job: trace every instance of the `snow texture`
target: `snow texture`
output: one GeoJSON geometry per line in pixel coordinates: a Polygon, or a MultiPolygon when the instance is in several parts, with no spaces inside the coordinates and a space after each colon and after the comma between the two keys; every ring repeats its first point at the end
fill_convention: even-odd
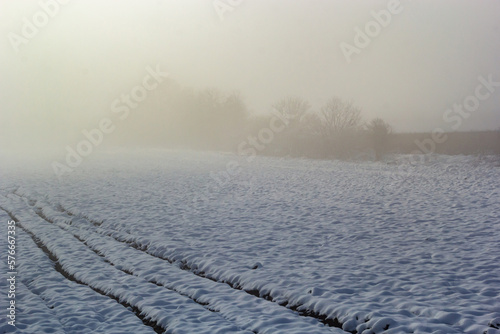
{"type": "MultiPolygon", "coordinates": [[[[62,181],[45,174],[5,168],[0,183],[0,219],[5,222],[14,217],[17,221],[18,268],[17,329],[18,333],[269,333],[447,333],[500,334],[500,168],[493,158],[434,156],[419,166],[412,166],[403,155],[384,162],[347,162],[257,157],[253,161],[228,154],[156,150],[135,152],[107,152],[86,162],[62,181]]],[[[13,332],[4,315],[0,320],[0,332],[13,332]]],[[[7,250],[5,227],[0,246],[7,250]]],[[[0,288],[5,292],[7,283],[2,279],[0,288]]],[[[4,260],[1,271],[8,272],[4,260]]]]}

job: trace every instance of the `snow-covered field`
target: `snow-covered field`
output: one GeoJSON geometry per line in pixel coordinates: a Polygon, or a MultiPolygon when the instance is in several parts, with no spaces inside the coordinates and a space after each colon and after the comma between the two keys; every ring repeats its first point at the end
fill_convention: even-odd
{"type": "Polygon", "coordinates": [[[32,167],[4,167],[0,172],[0,214],[2,263],[0,333],[250,333],[500,333],[500,168],[495,160],[472,157],[436,157],[422,165],[413,167],[400,158],[391,163],[322,161],[260,157],[251,162],[228,154],[149,150],[138,152],[110,152],[93,157],[61,181],[32,167]],[[6,323],[7,221],[16,220],[16,329],[6,323]]]}

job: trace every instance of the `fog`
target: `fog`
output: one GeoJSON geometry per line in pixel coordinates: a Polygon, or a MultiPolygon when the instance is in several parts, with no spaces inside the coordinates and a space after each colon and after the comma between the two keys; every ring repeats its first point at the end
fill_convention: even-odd
{"type": "MultiPolygon", "coordinates": [[[[447,131],[489,130],[500,128],[500,86],[481,102],[477,109],[454,129],[442,119],[445,111],[474,93],[480,77],[500,82],[500,1],[401,1],[385,26],[369,40],[369,44],[347,57],[341,46],[343,42],[355,47],[356,27],[364,31],[367,23],[375,20],[373,15],[394,5],[395,1],[334,1],[330,0],[300,1],[271,0],[249,1],[152,1],[68,1],[43,0],[38,1],[0,1],[0,76],[0,149],[37,152],[48,147],[63,155],[66,146],[74,146],[82,137],[82,131],[98,127],[103,118],[113,119],[115,129],[105,139],[106,144],[131,145],[175,143],[188,143],[199,134],[193,125],[187,133],[179,124],[211,121],[196,119],[180,112],[201,92],[213,91],[225,98],[234,96],[241,112],[247,115],[261,115],[271,112],[273,104],[286,96],[296,96],[308,101],[312,111],[318,110],[334,96],[355,103],[365,120],[379,117],[389,123],[396,132],[421,132],[440,127],[447,131]],[[147,97],[125,117],[123,112],[114,112],[112,104],[148,79],[147,97]],[[41,22],[34,32],[25,26],[37,19],[41,22]],[[156,82],[151,76],[152,71],[163,73],[156,82]],[[41,3],[51,15],[44,14],[41,3]]],[[[227,124],[236,137],[249,124],[237,117],[227,124]]]]}

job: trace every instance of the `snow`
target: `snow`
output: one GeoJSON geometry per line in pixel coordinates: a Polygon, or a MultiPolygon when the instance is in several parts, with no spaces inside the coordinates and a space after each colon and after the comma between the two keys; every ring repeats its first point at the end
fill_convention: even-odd
{"type": "MultiPolygon", "coordinates": [[[[22,283],[17,282],[20,292],[16,302],[19,308],[16,327],[27,332],[46,333],[123,333],[131,330],[139,332],[148,333],[139,319],[131,312],[113,300],[95,293],[92,289],[68,280],[54,269],[53,265],[41,250],[37,248],[32,239],[22,230],[18,229],[16,235],[17,251],[17,257],[21,260],[18,266],[18,270],[21,274],[22,283]],[[120,318],[120,322],[115,321],[120,318]]],[[[6,325],[1,328],[9,334],[11,326],[6,325]]],[[[1,219],[8,219],[3,211],[1,219]]]]}
{"type": "MultiPolygon", "coordinates": [[[[117,333],[132,327],[136,333],[154,332],[150,321],[170,333],[401,333],[499,333],[500,305],[500,168],[493,158],[435,156],[419,166],[408,165],[406,156],[397,156],[386,162],[349,162],[259,157],[249,163],[246,158],[225,154],[159,150],[144,150],[135,152],[109,151],[95,155],[63,180],[38,172],[4,169],[0,189],[0,219],[7,221],[9,212],[19,221],[18,236],[19,332],[94,332],[117,333]],[[240,166],[236,173],[228,174],[228,162],[237,162],[240,166]],[[73,282],[56,270],[55,259],[67,276],[78,280],[73,282]],[[28,233],[38,238],[37,246],[28,233]]],[[[11,330],[6,323],[0,322],[0,329],[11,330]]],[[[6,236],[0,245],[6,250],[6,236]]]]}

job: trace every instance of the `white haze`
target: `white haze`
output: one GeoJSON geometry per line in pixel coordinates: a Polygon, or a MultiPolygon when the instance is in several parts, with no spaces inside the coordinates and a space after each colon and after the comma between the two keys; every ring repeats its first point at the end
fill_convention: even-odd
{"type": "MultiPolygon", "coordinates": [[[[161,1],[104,1],[100,0],[70,1],[25,45],[15,52],[8,38],[9,33],[21,34],[24,17],[30,18],[41,9],[37,1],[4,1],[0,1],[0,149],[30,149],[33,153],[49,147],[64,153],[64,146],[74,144],[83,129],[95,127],[100,118],[109,115],[112,101],[142,81],[147,65],[154,68],[157,64],[182,86],[197,89],[212,87],[228,92],[239,92],[251,113],[268,113],[272,104],[284,96],[295,95],[308,100],[316,110],[331,96],[349,99],[361,107],[364,118],[382,117],[398,131],[428,131],[443,124],[443,111],[474,92],[479,75],[500,80],[500,1],[401,1],[402,9],[371,43],[348,63],[338,46],[343,42],[353,44],[355,26],[362,28],[372,19],[371,12],[387,8],[387,1],[339,1],[325,0],[305,1],[265,0],[243,1],[220,20],[212,1],[191,0],[161,1]]],[[[500,127],[500,90],[482,103],[479,110],[464,122],[459,130],[494,129],[500,127]]]]}

